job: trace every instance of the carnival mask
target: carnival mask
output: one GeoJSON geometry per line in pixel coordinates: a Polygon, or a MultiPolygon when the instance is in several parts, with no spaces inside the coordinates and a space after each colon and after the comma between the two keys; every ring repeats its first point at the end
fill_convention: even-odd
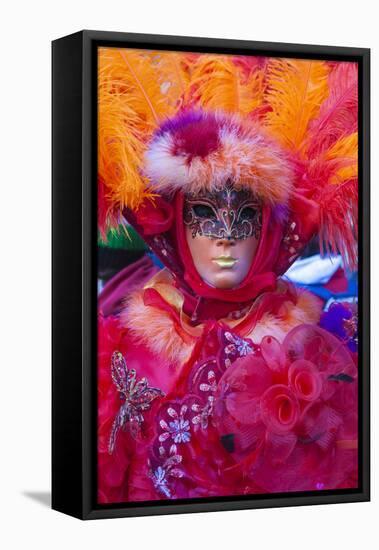
{"type": "Polygon", "coordinates": [[[201,235],[214,239],[233,239],[238,240],[248,238],[252,236],[259,238],[261,226],[261,210],[259,202],[249,190],[242,189],[237,190],[229,183],[221,190],[214,192],[205,191],[198,194],[186,194],[184,210],[184,223],[192,230],[192,236],[201,235]]]}
{"type": "Polygon", "coordinates": [[[206,191],[196,194],[186,194],[183,214],[187,240],[196,269],[204,281],[216,288],[232,288],[238,286],[247,275],[255,254],[261,230],[261,204],[250,191],[243,189],[237,190],[229,183],[223,189],[213,192],[206,191]]]}

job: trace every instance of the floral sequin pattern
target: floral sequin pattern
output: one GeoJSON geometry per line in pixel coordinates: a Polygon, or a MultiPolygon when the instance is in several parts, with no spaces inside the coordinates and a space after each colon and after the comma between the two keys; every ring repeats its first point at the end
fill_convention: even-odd
{"type": "Polygon", "coordinates": [[[195,415],[192,419],[193,426],[196,432],[196,428],[200,427],[204,430],[208,428],[209,420],[213,413],[214,403],[214,396],[208,396],[207,402],[203,407],[201,404],[196,402],[192,404],[191,408],[195,415]]]}
{"type": "Polygon", "coordinates": [[[253,351],[253,349],[248,341],[236,336],[229,332],[225,332],[225,337],[228,342],[230,342],[225,348],[225,353],[227,354],[236,353],[240,356],[245,356],[253,351]]]}
{"type": "Polygon", "coordinates": [[[157,434],[153,444],[150,459],[150,476],[156,490],[166,498],[175,498],[176,492],[179,488],[178,482],[179,478],[187,479],[186,464],[193,444],[200,445],[207,441],[210,429],[215,429],[213,421],[215,398],[220,380],[223,374],[236,359],[247,356],[256,352],[255,345],[249,340],[244,339],[219,326],[208,333],[208,345],[218,350],[217,355],[204,358],[200,355],[198,359],[194,364],[188,380],[187,394],[181,399],[163,402],[157,417],[157,434]]]}
{"type": "Polygon", "coordinates": [[[171,420],[167,421],[163,419],[160,420],[159,424],[162,430],[163,430],[158,439],[162,443],[168,440],[172,441],[176,444],[189,442],[191,438],[190,429],[190,420],[186,418],[186,414],[189,407],[185,404],[180,407],[179,413],[174,407],[170,406],[167,409],[167,414],[171,420]]]}
{"type": "Polygon", "coordinates": [[[283,245],[285,249],[287,249],[289,256],[288,261],[291,262],[298,256],[300,251],[303,246],[303,244],[300,239],[298,232],[296,231],[297,225],[295,221],[290,221],[287,226],[287,230],[283,238],[283,245]]]}
{"type": "Polygon", "coordinates": [[[172,489],[170,486],[170,482],[177,478],[181,478],[185,475],[183,471],[179,466],[182,461],[182,456],[177,453],[177,445],[172,445],[167,455],[165,450],[161,458],[163,459],[161,463],[157,463],[153,466],[151,461],[149,464],[150,477],[157,492],[168,498],[172,498],[172,489]]]}
{"type": "Polygon", "coordinates": [[[223,349],[225,354],[224,361],[225,366],[229,367],[235,359],[246,356],[250,354],[255,352],[252,342],[235,335],[230,332],[226,331],[224,334],[225,341],[223,349]]]}
{"type": "Polygon", "coordinates": [[[136,371],[133,369],[128,369],[125,359],[120,352],[116,351],[112,354],[111,361],[111,376],[114,384],[118,392],[121,404],[113,423],[108,444],[108,451],[111,455],[114,450],[118,433],[120,429],[124,429],[129,425],[130,433],[135,438],[139,432],[144,419],[143,413],[149,409],[153,400],[160,396],[164,395],[160,389],[149,386],[147,378],[137,379],[136,371]]]}
{"type": "Polygon", "coordinates": [[[182,402],[177,401],[165,403],[161,408],[157,420],[158,432],[157,437],[153,446],[149,462],[150,477],[156,490],[162,495],[167,498],[173,498],[174,492],[172,485],[174,480],[185,476],[184,470],[178,466],[183,463],[183,454],[182,450],[184,446],[190,443],[192,435],[191,428],[193,413],[189,404],[182,402]]]}

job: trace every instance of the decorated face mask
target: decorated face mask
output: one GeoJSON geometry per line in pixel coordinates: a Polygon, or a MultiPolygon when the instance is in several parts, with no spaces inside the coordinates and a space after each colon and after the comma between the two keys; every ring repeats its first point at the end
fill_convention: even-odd
{"type": "Polygon", "coordinates": [[[261,206],[259,202],[251,192],[243,189],[237,190],[230,183],[222,189],[214,192],[205,191],[197,194],[186,194],[184,209],[184,224],[191,229],[193,238],[197,235],[215,239],[239,240],[254,237],[258,239],[261,229],[261,206]]]}
{"type": "Polygon", "coordinates": [[[187,242],[196,268],[202,279],[213,287],[226,289],[236,287],[244,280],[251,266],[256,250],[261,229],[261,206],[253,194],[246,190],[237,190],[228,184],[224,189],[214,192],[203,192],[199,194],[187,194],[184,203],[184,223],[186,227],[187,242]]]}

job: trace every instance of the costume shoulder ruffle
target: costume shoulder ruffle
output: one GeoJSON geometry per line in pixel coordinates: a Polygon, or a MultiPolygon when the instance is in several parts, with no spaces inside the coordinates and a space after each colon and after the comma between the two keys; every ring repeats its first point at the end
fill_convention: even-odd
{"type": "MultiPolygon", "coordinates": [[[[203,325],[190,326],[182,310],[183,298],[180,292],[169,283],[166,274],[154,278],[147,286],[132,293],[128,298],[120,315],[120,323],[130,331],[135,339],[147,346],[150,350],[162,359],[170,363],[181,365],[187,361],[190,357],[195,345],[202,333],[203,325]]],[[[301,289],[295,289],[291,284],[292,299],[284,300],[279,310],[274,313],[268,309],[248,331],[239,335],[251,339],[254,343],[259,344],[263,337],[269,334],[281,342],[290,330],[302,324],[317,324],[320,318],[322,308],[321,301],[308,291],[301,289]]],[[[232,326],[238,333],[238,325],[230,319],[222,319],[221,323],[232,326]]],[[[252,315],[254,306],[246,316],[252,315]]],[[[281,281],[281,286],[289,284],[281,281]]]]}
{"type": "Polygon", "coordinates": [[[254,343],[259,344],[263,337],[269,335],[274,336],[278,341],[282,342],[289,331],[294,328],[302,324],[318,324],[322,310],[322,304],[319,298],[310,292],[303,289],[296,288],[295,291],[296,302],[286,301],[282,306],[277,314],[273,314],[269,311],[264,314],[250,333],[245,336],[252,339],[254,343]]]}

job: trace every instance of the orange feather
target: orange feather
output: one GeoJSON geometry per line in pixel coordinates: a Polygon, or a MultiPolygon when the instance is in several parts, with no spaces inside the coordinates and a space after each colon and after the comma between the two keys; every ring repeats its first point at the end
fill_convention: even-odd
{"type": "Polygon", "coordinates": [[[124,207],[137,208],[145,198],[151,196],[146,189],[147,183],[140,170],[147,141],[163,118],[174,113],[186,88],[189,76],[185,58],[176,53],[110,48],[99,48],[98,88],[98,172],[103,184],[103,201],[102,208],[105,227],[100,228],[103,232],[114,223],[115,212],[121,212],[124,207]]]}
{"type": "Polygon", "coordinates": [[[354,131],[351,135],[342,137],[338,140],[329,148],[324,157],[326,162],[334,162],[336,165],[334,172],[330,179],[330,183],[334,184],[338,184],[347,180],[358,177],[358,133],[354,131]]]}
{"type": "Polygon", "coordinates": [[[292,59],[271,59],[268,64],[267,73],[267,91],[265,95],[265,100],[271,109],[266,115],[266,124],[271,133],[287,148],[294,151],[302,149],[310,121],[318,115],[321,105],[328,95],[328,82],[327,77],[330,69],[326,63],[321,61],[296,60],[292,59]]]}
{"type": "Polygon", "coordinates": [[[193,103],[206,109],[222,109],[226,111],[248,115],[261,105],[263,98],[263,84],[264,74],[262,69],[258,66],[246,78],[241,67],[234,63],[232,56],[204,55],[197,59],[192,69],[191,80],[191,86],[186,96],[186,102],[193,103]]]}

